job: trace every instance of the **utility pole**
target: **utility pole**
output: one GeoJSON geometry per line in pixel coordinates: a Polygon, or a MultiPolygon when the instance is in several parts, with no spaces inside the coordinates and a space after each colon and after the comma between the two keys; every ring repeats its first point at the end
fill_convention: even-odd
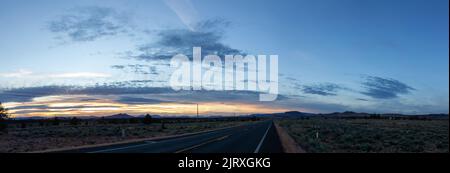
{"type": "Polygon", "coordinates": [[[199,118],[199,104],[197,104],[197,118],[199,118]]]}

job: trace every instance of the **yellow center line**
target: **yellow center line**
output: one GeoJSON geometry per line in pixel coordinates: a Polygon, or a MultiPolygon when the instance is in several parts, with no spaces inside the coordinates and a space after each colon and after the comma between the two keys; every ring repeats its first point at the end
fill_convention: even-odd
{"type": "Polygon", "coordinates": [[[224,136],[210,140],[196,145],[186,148],[176,151],[175,153],[180,153],[188,151],[199,147],[210,143],[223,140],[229,137],[231,135],[226,135],[224,136]]]}

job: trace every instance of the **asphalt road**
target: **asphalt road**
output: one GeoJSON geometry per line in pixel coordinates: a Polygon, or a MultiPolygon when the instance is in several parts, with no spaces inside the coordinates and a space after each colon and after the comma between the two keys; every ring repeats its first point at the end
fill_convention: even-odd
{"type": "Polygon", "coordinates": [[[64,151],[67,153],[148,153],[281,153],[282,149],[281,144],[272,121],[270,120],[260,122],[250,123],[245,125],[192,135],[180,137],[149,141],[137,142],[125,144],[88,148],[68,151],[64,151]]]}

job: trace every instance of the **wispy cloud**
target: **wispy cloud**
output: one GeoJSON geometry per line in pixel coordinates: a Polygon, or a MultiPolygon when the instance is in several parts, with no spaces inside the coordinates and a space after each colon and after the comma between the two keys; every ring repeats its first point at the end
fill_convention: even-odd
{"type": "Polygon", "coordinates": [[[151,65],[139,64],[130,64],[126,65],[115,65],[111,66],[112,69],[121,70],[125,72],[133,73],[137,74],[150,75],[158,75],[159,73],[156,66],[151,65]]]}
{"type": "Polygon", "coordinates": [[[368,99],[358,98],[356,98],[356,100],[363,101],[370,101],[368,99]]]}
{"type": "Polygon", "coordinates": [[[130,87],[118,85],[112,85],[92,86],[88,87],[74,86],[58,86],[46,86],[32,87],[14,88],[10,89],[0,92],[0,100],[7,102],[18,102],[29,101],[37,97],[57,95],[114,95],[137,94],[144,94],[165,93],[172,92],[171,88],[142,87],[130,87]]]}
{"type": "Polygon", "coordinates": [[[46,78],[44,79],[53,78],[104,78],[111,77],[111,74],[92,72],[78,72],[58,73],[51,74],[39,73],[35,73],[29,70],[27,70],[21,69],[14,72],[4,73],[0,73],[0,77],[9,78],[46,78]]]}
{"type": "Polygon", "coordinates": [[[312,94],[324,96],[335,96],[338,90],[343,89],[345,88],[335,84],[330,83],[326,83],[324,84],[305,85],[304,84],[302,91],[307,94],[312,94]]]}
{"type": "Polygon", "coordinates": [[[116,99],[117,102],[129,104],[152,104],[163,103],[167,103],[167,101],[160,100],[156,99],[152,99],[143,97],[137,97],[123,96],[118,99],[116,99]]]}
{"type": "Polygon", "coordinates": [[[230,23],[222,19],[216,19],[214,20],[207,20],[196,24],[196,31],[184,29],[171,29],[159,31],[157,35],[158,41],[138,46],[137,52],[128,52],[126,56],[129,57],[140,60],[150,61],[159,60],[170,60],[174,55],[182,53],[188,56],[192,56],[192,47],[202,47],[202,54],[215,54],[221,57],[225,55],[244,54],[243,51],[231,47],[222,43],[224,31],[223,31],[230,23]]]}
{"type": "Polygon", "coordinates": [[[199,14],[198,13],[193,4],[190,0],[164,0],[164,1],[169,7],[189,29],[189,30],[193,31],[195,30],[195,26],[193,26],[197,23],[199,14]]]}
{"type": "Polygon", "coordinates": [[[371,97],[377,99],[389,99],[396,98],[401,94],[407,94],[411,92],[411,91],[415,89],[397,80],[388,78],[384,78],[373,76],[367,76],[362,84],[366,91],[360,92],[363,94],[371,97]]]}
{"type": "MultiPolygon", "coordinates": [[[[160,87],[140,86],[142,87],[128,86],[135,82],[148,82],[146,81],[129,81],[131,82],[113,83],[110,85],[102,85],[82,87],[83,86],[50,86],[28,87],[8,89],[0,92],[0,99],[4,102],[20,102],[29,101],[37,97],[60,95],[98,95],[121,96],[125,96],[129,97],[131,95],[140,96],[152,94],[157,94],[159,98],[164,96],[165,100],[178,101],[187,101],[192,102],[201,101],[212,101],[216,102],[227,101],[235,101],[239,102],[242,101],[255,102],[259,100],[259,92],[249,91],[175,91],[167,87],[160,87]]],[[[279,100],[284,99],[284,96],[279,96],[279,100]]]]}
{"type": "Polygon", "coordinates": [[[111,75],[103,73],[99,73],[85,72],[79,72],[75,73],[67,73],[57,74],[49,75],[49,77],[54,78],[103,78],[110,77],[111,75]]]}
{"type": "Polygon", "coordinates": [[[123,69],[127,66],[123,65],[114,65],[112,66],[111,67],[111,68],[116,69],[123,69]]]}
{"type": "Polygon", "coordinates": [[[93,6],[89,7],[81,7],[70,10],[69,13],[61,16],[59,18],[49,22],[47,28],[52,32],[58,35],[58,38],[71,41],[78,42],[94,41],[95,40],[107,36],[111,36],[116,35],[120,33],[125,33],[129,28],[128,21],[128,17],[125,13],[120,13],[110,8],[93,6]]]}
{"type": "Polygon", "coordinates": [[[11,78],[16,78],[28,76],[32,74],[33,74],[33,72],[28,70],[21,69],[19,70],[14,72],[4,73],[0,73],[0,77],[11,78]]]}

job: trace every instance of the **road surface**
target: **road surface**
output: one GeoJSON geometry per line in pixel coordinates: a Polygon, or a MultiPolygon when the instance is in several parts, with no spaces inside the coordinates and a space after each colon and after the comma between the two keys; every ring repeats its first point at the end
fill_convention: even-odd
{"type": "Polygon", "coordinates": [[[266,121],[258,122],[230,128],[223,129],[192,135],[172,138],[157,140],[130,143],[107,146],[88,148],[66,151],[63,152],[68,153],[147,153],[281,153],[282,149],[281,144],[271,119],[266,121]]]}

